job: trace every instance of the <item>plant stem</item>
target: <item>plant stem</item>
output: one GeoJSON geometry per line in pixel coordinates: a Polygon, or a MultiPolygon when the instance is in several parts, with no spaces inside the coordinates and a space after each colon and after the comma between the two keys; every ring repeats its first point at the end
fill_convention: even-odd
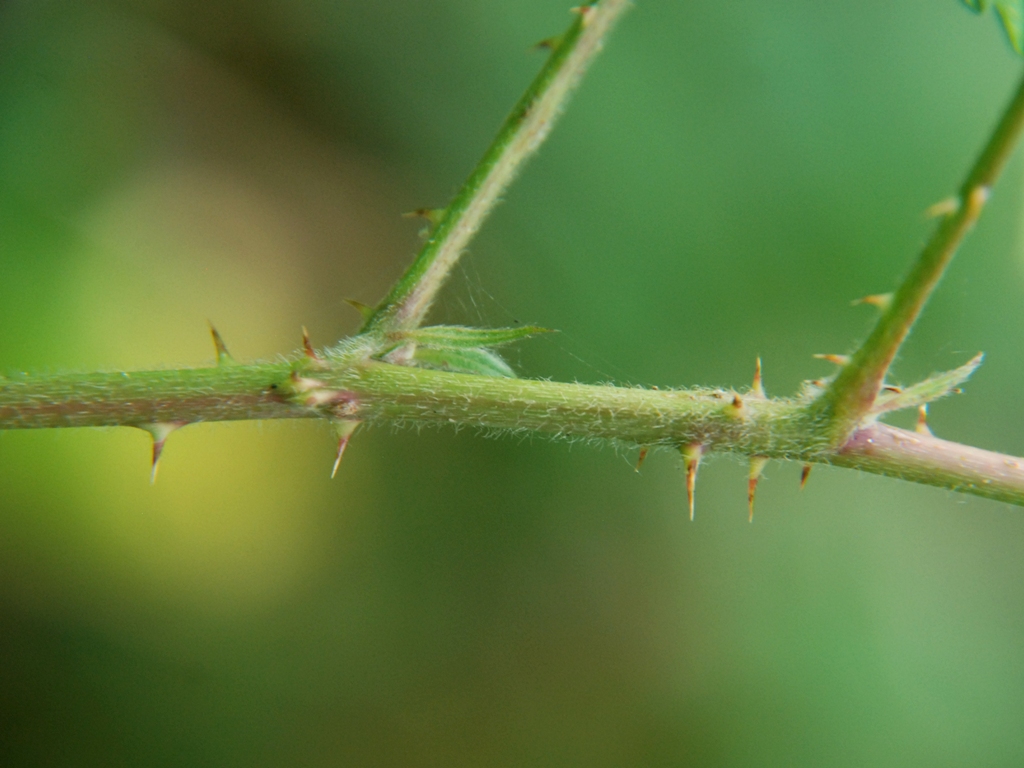
{"type": "Polygon", "coordinates": [[[979,218],[991,190],[1010,157],[1024,127],[1024,78],[1017,91],[960,189],[956,210],[944,216],[872,332],[816,403],[815,408],[823,418],[831,445],[841,446],[867,417],[884,382],[885,376],[905,338],[964,238],[979,218]]]}
{"type": "Polygon", "coordinates": [[[433,228],[415,260],[365,322],[361,332],[377,330],[407,330],[420,325],[453,266],[524,162],[542,143],[589,64],[600,50],[604,39],[616,20],[629,5],[628,0],[602,0],[577,8],[577,17],[564,35],[547,42],[552,51],[545,65],[506,119],[493,143],[446,209],[428,212],[433,228]]]}
{"type": "MultiPolygon", "coordinates": [[[[554,42],[548,62],[504,124],[495,142],[447,209],[432,213],[433,231],[411,267],[367,319],[361,334],[319,354],[304,341],[305,356],[287,362],[233,365],[221,338],[213,331],[220,366],[213,368],[114,373],[0,376],[0,429],[95,426],[137,426],[154,434],[154,466],[165,437],[180,426],[195,422],[253,419],[324,418],[339,425],[343,450],[355,422],[432,424],[686,449],[691,482],[700,456],[714,450],[753,458],[761,467],[767,458],[844,466],[1024,505],[1024,460],[868,422],[887,404],[875,402],[891,362],[964,236],[975,223],[1024,126],[1024,81],[961,189],[958,205],[944,218],[868,339],[818,400],[765,399],[758,377],[749,393],[710,389],[663,391],[460,374],[375,361],[397,338],[411,340],[452,266],[525,159],[538,147],[615,20],[628,5],[627,0],[601,0],[583,7],[570,29],[554,42]]],[[[477,331],[435,327],[424,339],[454,344],[463,353],[485,351],[467,345],[506,342],[532,329],[477,331]]],[[[940,395],[971,371],[974,362],[904,393],[911,405],[930,391],[940,395]]]]}
{"type": "Polygon", "coordinates": [[[314,370],[304,361],[183,370],[71,375],[24,375],[0,380],[0,429],[134,425],[224,420],[334,417],[330,409],[310,404],[338,400],[313,394],[339,395],[347,404],[346,418],[381,424],[431,424],[650,446],[703,445],[705,450],[842,466],[1024,505],[1024,460],[985,451],[878,424],[861,429],[837,452],[813,436],[803,402],[781,399],[765,400],[712,389],[665,391],[456,374],[366,361],[314,370]]]}
{"type": "Polygon", "coordinates": [[[833,465],[866,471],[1024,506],[1024,459],[1001,454],[947,441],[931,436],[876,423],[855,432],[839,452],[827,462],[833,465]]]}

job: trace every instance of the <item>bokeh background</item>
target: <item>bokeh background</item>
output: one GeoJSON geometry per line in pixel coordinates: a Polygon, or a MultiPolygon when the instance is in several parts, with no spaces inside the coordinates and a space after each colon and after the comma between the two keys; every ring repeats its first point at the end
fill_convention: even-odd
{"type": "MultiPolygon", "coordinates": [[[[629,451],[429,430],[360,432],[333,483],[331,432],[315,423],[193,425],[171,437],[157,485],[149,486],[147,435],[135,429],[0,432],[0,763],[9,766],[821,766],[1012,765],[1024,761],[1024,513],[1005,505],[840,470],[817,469],[801,494],[798,465],[769,464],[753,526],[746,523],[745,465],[720,457],[701,469],[696,522],[688,522],[678,456],[654,454],[638,475],[629,451]]],[[[415,252],[419,225],[399,213],[446,202],[542,61],[531,45],[568,24],[567,2],[466,0],[7,0],[0,11],[0,369],[55,371],[211,364],[208,318],[240,359],[270,358],[297,348],[303,324],[322,345],[356,329],[346,298],[375,303],[415,252]]],[[[849,351],[870,326],[874,312],[849,300],[891,289],[930,229],[921,211],[954,190],[1024,68],[991,19],[977,19],[954,0],[892,2],[687,3],[641,0],[616,32],[551,139],[508,194],[447,289],[434,317],[464,323],[534,322],[563,332],[519,345],[511,357],[523,375],[641,384],[746,386],[761,354],[769,393],[786,394],[831,370],[812,353],[849,351]]],[[[935,405],[930,423],[940,436],[1023,454],[1024,165],[1018,157],[904,351],[894,374],[904,382],[961,364],[980,349],[989,357],[963,396],[935,405]]]]}

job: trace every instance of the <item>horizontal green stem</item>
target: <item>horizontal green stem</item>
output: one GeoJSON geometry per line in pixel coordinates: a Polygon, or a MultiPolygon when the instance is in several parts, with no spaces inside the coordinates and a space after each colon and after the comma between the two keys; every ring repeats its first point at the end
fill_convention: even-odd
{"type": "Polygon", "coordinates": [[[292,370],[292,364],[284,362],[254,365],[229,365],[213,368],[78,374],[25,374],[0,378],[0,429],[129,425],[153,423],[293,418],[304,418],[315,414],[278,394],[281,386],[287,382],[292,370]]]}
{"type": "Polygon", "coordinates": [[[705,445],[706,450],[844,466],[1024,505],[1024,464],[1022,460],[876,424],[860,430],[838,451],[818,439],[805,403],[789,400],[765,400],[724,390],[655,390],[465,375],[371,362],[322,367],[303,361],[197,369],[75,375],[21,375],[0,380],[0,429],[129,425],[255,419],[336,418],[342,403],[345,417],[380,424],[431,424],[653,446],[705,445]]]}

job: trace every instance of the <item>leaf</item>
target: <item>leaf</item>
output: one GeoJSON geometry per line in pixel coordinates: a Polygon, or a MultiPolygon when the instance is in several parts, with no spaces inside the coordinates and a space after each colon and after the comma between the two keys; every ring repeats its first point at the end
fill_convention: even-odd
{"type": "Polygon", "coordinates": [[[897,392],[883,391],[876,400],[872,409],[872,414],[876,415],[897,410],[919,406],[940,398],[950,393],[960,384],[967,380],[982,362],[984,354],[978,354],[963,366],[934,376],[924,381],[897,392]]]}
{"type": "Polygon", "coordinates": [[[483,329],[460,326],[429,326],[412,330],[402,331],[391,335],[392,338],[415,342],[415,344],[444,349],[478,348],[504,345],[532,335],[553,332],[547,329],[536,326],[527,326],[516,328],[483,329]]]}
{"type": "MultiPolygon", "coordinates": [[[[1012,46],[1018,54],[1024,55],[1024,0],[994,0],[994,5],[1003,27],[1012,46]]],[[[977,13],[986,12],[991,0],[962,0],[968,7],[977,13]]]]}
{"type": "Polygon", "coordinates": [[[496,353],[484,348],[448,349],[441,349],[429,347],[417,347],[411,360],[416,366],[439,370],[496,377],[516,378],[516,374],[504,360],[496,353]]]}

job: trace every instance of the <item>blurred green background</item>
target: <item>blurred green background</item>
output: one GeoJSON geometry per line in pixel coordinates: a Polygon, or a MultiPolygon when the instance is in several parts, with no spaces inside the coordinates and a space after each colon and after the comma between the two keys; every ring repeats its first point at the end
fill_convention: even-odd
{"type": "MultiPolygon", "coordinates": [[[[769,464],[753,526],[746,523],[745,465],[720,457],[701,469],[695,523],[688,522],[678,456],[657,454],[635,475],[633,452],[427,430],[361,432],[332,483],[332,435],[315,423],[194,425],[171,437],[157,485],[148,485],[148,436],[135,429],[0,432],[0,761],[3,765],[296,766],[1002,766],[1024,762],[1024,512],[999,504],[847,471],[816,469],[802,494],[796,465],[769,464]]],[[[239,359],[268,358],[297,348],[302,324],[322,346],[357,327],[345,297],[375,303],[414,253],[419,225],[398,214],[447,201],[543,59],[529,47],[569,23],[565,1],[407,0],[7,0],[0,20],[0,370],[56,371],[210,364],[209,318],[239,359]]],[[[438,305],[434,318],[467,323],[534,322],[563,332],[519,345],[511,359],[524,375],[639,384],[747,386],[759,353],[771,395],[831,372],[812,353],[850,351],[874,318],[850,299],[891,289],[930,229],[921,211],[955,189],[1023,69],[992,19],[976,19],[957,2],[697,3],[640,0],[612,38],[553,136],[497,210],[438,305]]],[[[989,354],[964,396],[935,405],[930,422],[939,436],[1024,454],[1021,343],[1024,334],[1023,163],[1017,158],[896,366],[903,382],[989,354]]]]}

